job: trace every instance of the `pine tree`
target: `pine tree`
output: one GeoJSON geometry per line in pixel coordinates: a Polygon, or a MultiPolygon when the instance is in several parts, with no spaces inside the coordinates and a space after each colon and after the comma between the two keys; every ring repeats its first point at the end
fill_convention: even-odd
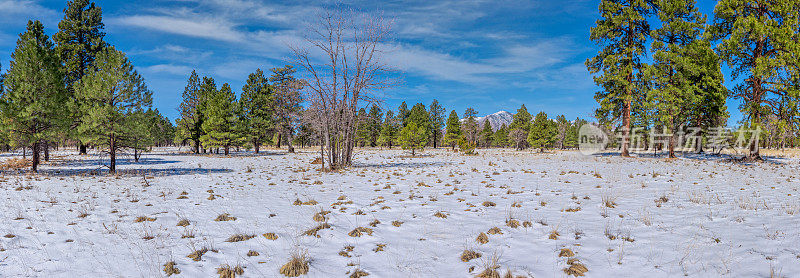
{"type": "MultiPolygon", "coordinates": [[[[63,10],[64,16],[58,25],[58,30],[53,36],[56,46],[56,50],[64,67],[65,75],[64,81],[68,90],[70,98],[69,106],[72,114],[70,118],[79,120],[82,116],[80,107],[85,100],[78,98],[73,85],[81,79],[92,67],[97,55],[108,45],[103,40],[105,35],[101,8],[91,1],[86,0],[67,1],[67,7],[63,10]]],[[[86,144],[80,143],[79,150],[80,154],[86,154],[86,144]]],[[[73,127],[77,127],[79,123],[74,121],[73,127]]]]}
{"type": "Polygon", "coordinates": [[[356,115],[358,123],[356,129],[356,143],[359,147],[363,147],[368,145],[369,139],[369,130],[370,126],[369,123],[369,119],[367,115],[366,109],[362,107],[357,111],[356,115]]]}
{"type": "Polygon", "coordinates": [[[645,66],[641,59],[645,57],[647,39],[650,29],[647,18],[652,12],[651,1],[637,0],[601,0],[599,7],[601,19],[596,21],[596,26],[590,29],[590,39],[601,45],[602,49],[597,56],[590,58],[585,62],[591,74],[601,74],[594,77],[595,83],[604,89],[595,95],[595,99],[601,104],[597,112],[601,120],[612,122],[621,118],[622,139],[621,156],[629,156],[629,146],[631,126],[631,113],[640,102],[633,102],[644,93],[640,90],[643,86],[642,73],[645,66]]]}
{"type": "MultiPolygon", "coordinates": [[[[748,127],[757,128],[763,124],[771,110],[778,110],[776,99],[783,97],[795,84],[787,84],[783,75],[791,72],[797,65],[791,66],[796,60],[798,45],[798,18],[800,14],[800,6],[794,1],[758,1],[736,0],[719,0],[715,8],[713,24],[708,28],[707,35],[713,40],[721,41],[716,50],[721,59],[731,67],[733,80],[741,80],[732,91],[732,96],[742,101],[741,110],[745,115],[748,127]]],[[[753,140],[749,147],[748,159],[755,160],[761,159],[758,140],[753,140]]]]}
{"type": "Polygon", "coordinates": [[[504,124],[493,134],[492,139],[492,144],[498,147],[504,147],[508,146],[508,132],[509,134],[508,127],[504,124]]]}
{"type": "Polygon", "coordinates": [[[479,137],[481,145],[486,148],[491,147],[493,138],[494,132],[489,121],[484,121],[483,127],[479,134],[479,137]]]}
{"type": "Polygon", "coordinates": [[[283,136],[288,146],[288,152],[293,153],[294,149],[292,143],[294,132],[294,125],[300,120],[298,120],[301,109],[302,98],[301,91],[306,84],[305,80],[295,78],[293,74],[297,71],[291,66],[287,66],[271,69],[272,74],[269,79],[275,89],[272,100],[276,126],[279,134],[279,138],[276,143],[279,147],[280,141],[280,136],[283,136]]]}
{"type": "Polygon", "coordinates": [[[204,134],[200,139],[203,144],[206,148],[216,148],[223,147],[225,155],[229,155],[230,147],[239,145],[242,139],[236,129],[238,119],[237,114],[236,96],[232,91],[228,83],[224,83],[221,88],[209,96],[205,108],[205,114],[206,118],[202,125],[204,134]]]}
{"type": "Polygon", "coordinates": [[[142,77],[134,70],[133,66],[123,53],[112,47],[108,47],[97,55],[94,65],[75,85],[76,96],[86,101],[81,105],[82,115],[78,129],[81,141],[105,148],[109,155],[110,161],[109,169],[111,173],[116,173],[116,154],[121,149],[134,147],[135,143],[134,139],[146,135],[139,133],[141,129],[135,128],[135,122],[134,113],[152,105],[152,92],[148,90],[142,77]]]}
{"type": "Polygon", "coordinates": [[[532,148],[539,148],[542,153],[544,149],[551,146],[556,141],[557,129],[556,124],[548,118],[546,112],[539,112],[535,117],[533,123],[532,121],[527,140],[532,148]]]}
{"type": "Polygon", "coordinates": [[[12,54],[12,58],[5,82],[5,89],[0,102],[0,109],[4,119],[2,128],[12,141],[10,145],[17,145],[31,148],[33,152],[32,161],[32,171],[37,172],[40,159],[39,155],[41,148],[48,141],[57,136],[59,128],[63,127],[67,117],[64,104],[67,100],[59,59],[53,48],[53,43],[45,33],[43,25],[38,21],[29,21],[25,32],[19,35],[16,48],[12,54]]]}
{"type": "Polygon", "coordinates": [[[528,133],[532,119],[531,114],[527,110],[526,106],[523,104],[516,112],[513,117],[512,123],[509,126],[509,138],[514,144],[519,151],[527,147],[527,139],[528,133]]]}
{"type": "Polygon", "coordinates": [[[383,114],[380,108],[376,105],[372,105],[369,112],[368,117],[368,131],[369,145],[372,147],[376,147],[378,144],[378,140],[381,131],[383,114]]]}
{"type": "Polygon", "coordinates": [[[415,154],[416,149],[422,150],[426,144],[428,136],[425,127],[419,125],[418,126],[416,122],[410,121],[408,125],[404,127],[401,131],[398,139],[400,144],[402,148],[407,150],[411,150],[413,157],[415,154]]]}
{"type": "Polygon", "coordinates": [[[386,146],[390,148],[394,145],[398,135],[399,125],[397,118],[394,115],[392,109],[386,112],[385,119],[381,127],[380,135],[378,140],[378,144],[382,146],[386,146]]]}
{"type": "Polygon", "coordinates": [[[454,150],[459,141],[462,137],[461,122],[455,110],[452,110],[448,118],[444,138],[444,144],[448,145],[454,150]]]}
{"type": "Polygon", "coordinates": [[[446,112],[445,108],[440,105],[438,101],[434,99],[429,108],[429,112],[431,127],[432,132],[431,133],[433,148],[437,148],[439,140],[442,136],[442,130],[444,126],[445,122],[444,113],[446,112]]]}
{"type": "Polygon", "coordinates": [[[407,124],[407,119],[409,115],[410,112],[405,101],[403,101],[398,108],[398,111],[397,116],[399,121],[402,125],[404,128],[407,124]]]}
{"type": "Polygon", "coordinates": [[[408,115],[406,119],[406,124],[415,123],[417,127],[425,131],[425,136],[430,137],[431,131],[431,126],[430,117],[426,109],[425,105],[421,103],[417,103],[409,110],[408,115]]]}
{"type": "Polygon", "coordinates": [[[662,24],[660,28],[652,31],[653,43],[654,62],[646,72],[652,88],[648,94],[648,103],[656,107],[657,125],[667,127],[672,134],[668,146],[668,153],[670,158],[674,158],[680,128],[687,125],[691,118],[693,109],[704,109],[702,101],[707,99],[707,95],[724,96],[723,77],[721,72],[718,58],[713,52],[709,43],[700,38],[704,30],[706,19],[697,9],[693,0],[660,0],[658,4],[658,16],[662,24]]]}
{"type": "Polygon", "coordinates": [[[193,70],[188,80],[182,96],[183,99],[179,107],[180,118],[177,122],[178,134],[178,139],[182,141],[191,140],[194,145],[194,153],[200,153],[200,149],[201,145],[200,138],[203,134],[202,125],[204,118],[202,111],[202,105],[204,102],[204,97],[203,92],[200,87],[201,85],[200,80],[195,70],[193,70]]]}
{"type": "Polygon", "coordinates": [[[254,148],[257,155],[260,151],[260,146],[270,138],[270,134],[275,128],[273,108],[273,88],[261,69],[257,69],[254,73],[251,73],[242,89],[240,101],[242,124],[246,125],[247,131],[246,136],[254,148]]]}

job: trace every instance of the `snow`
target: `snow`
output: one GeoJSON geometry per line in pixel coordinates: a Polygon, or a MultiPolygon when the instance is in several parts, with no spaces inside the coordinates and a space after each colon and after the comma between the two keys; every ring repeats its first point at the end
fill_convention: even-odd
{"type": "Polygon", "coordinates": [[[566,277],[567,257],[558,257],[560,249],[568,247],[587,268],[586,277],[675,277],[769,277],[771,271],[788,277],[800,274],[800,178],[797,159],[776,159],[760,164],[736,164],[712,157],[672,159],[584,156],[576,152],[545,154],[507,150],[480,150],[478,156],[465,156],[444,150],[427,150],[422,157],[411,157],[399,150],[359,150],[354,168],[338,173],[322,173],[309,163],[317,156],[311,148],[292,155],[275,149],[260,155],[240,153],[228,157],[177,153],[175,149],[163,149],[144,155],[142,162],[122,161],[120,176],[93,175],[98,158],[60,153],[36,175],[5,172],[0,179],[2,209],[0,231],[0,277],[163,277],[163,264],[173,260],[181,273],[177,277],[216,277],[216,269],[223,264],[244,266],[244,277],[282,277],[277,270],[298,250],[306,250],[311,259],[308,277],[344,277],[358,267],[374,277],[464,277],[478,274],[492,255],[498,256],[499,271],[535,277],[566,277]],[[333,228],[318,231],[319,238],[301,234],[318,224],[311,218],[321,210],[331,211],[327,221],[333,228]],[[482,253],[482,257],[465,263],[458,259],[465,247],[482,253]],[[488,235],[489,243],[478,244],[475,237],[497,226],[504,234],[488,235]],[[217,250],[207,252],[199,262],[186,257],[193,251],[204,247],[217,250]],[[373,228],[374,234],[352,237],[347,234],[357,227],[373,228]],[[257,237],[239,242],[225,242],[234,234],[249,234],[257,237]],[[513,228],[506,226],[508,216],[533,226],[513,228]],[[213,221],[224,212],[238,218],[234,221],[213,221]],[[349,257],[338,255],[348,245],[355,246],[349,257]],[[293,205],[294,200],[319,202],[315,205],[293,205]],[[274,232],[280,237],[273,242],[261,234],[274,232]],[[175,225],[184,217],[192,223],[184,228],[175,225]],[[155,221],[134,222],[140,216],[151,217],[155,221]],[[259,251],[260,256],[247,257],[249,250],[259,251]],[[555,229],[561,235],[554,239],[547,238],[555,229]],[[374,252],[377,244],[385,244],[384,251],[374,252]],[[448,218],[434,217],[435,212],[443,212],[448,218]],[[390,223],[396,220],[404,222],[399,228],[390,223]],[[377,218],[381,223],[373,227],[368,224],[377,218]],[[181,238],[190,230],[195,238],[181,238]],[[612,208],[604,205],[604,200],[615,203],[612,208]],[[484,201],[494,202],[496,206],[483,206],[484,201]]]}

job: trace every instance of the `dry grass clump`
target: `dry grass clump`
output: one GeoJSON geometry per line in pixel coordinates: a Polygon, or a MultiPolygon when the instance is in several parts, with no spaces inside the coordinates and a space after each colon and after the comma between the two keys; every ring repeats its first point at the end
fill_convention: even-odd
{"type": "Polygon", "coordinates": [[[225,241],[230,242],[238,242],[247,240],[251,239],[255,237],[255,235],[236,234],[231,236],[225,241]]]}
{"type": "Polygon", "coordinates": [[[500,265],[498,264],[499,258],[497,255],[493,255],[489,260],[484,262],[484,270],[477,275],[476,278],[501,278],[500,272],[496,269],[500,269],[500,265]]]}
{"type": "Polygon", "coordinates": [[[313,219],[314,221],[319,222],[325,222],[327,219],[326,215],[330,213],[330,211],[329,211],[322,210],[314,214],[313,219]]]}
{"type": "Polygon", "coordinates": [[[164,268],[163,270],[167,276],[170,276],[174,274],[180,274],[181,272],[181,270],[174,266],[176,265],[174,261],[171,261],[164,264],[164,268]]]}
{"type": "Polygon", "coordinates": [[[376,226],[382,223],[377,219],[375,219],[368,224],[368,225],[372,227],[378,227],[376,226]]]}
{"type": "Polygon", "coordinates": [[[488,207],[493,207],[497,205],[493,202],[489,201],[484,201],[482,204],[483,206],[488,207]]]}
{"type": "Polygon", "coordinates": [[[365,271],[360,269],[356,269],[349,277],[350,278],[358,278],[362,277],[369,276],[369,275],[370,274],[365,271]]]}
{"type": "Polygon", "coordinates": [[[373,250],[374,252],[378,252],[385,251],[386,244],[381,243],[377,243],[379,244],[376,244],[376,246],[373,250]]]}
{"type": "Polygon", "coordinates": [[[280,268],[279,273],[284,275],[288,277],[296,277],[302,275],[307,274],[309,269],[309,262],[308,253],[299,251],[293,254],[288,262],[280,268]]]}
{"type": "Polygon", "coordinates": [[[242,267],[238,265],[234,267],[228,266],[230,265],[224,264],[226,265],[221,265],[217,270],[217,275],[218,273],[220,278],[234,278],[238,275],[243,275],[244,271],[242,267]]]}
{"type": "Polygon", "coordinates": [[[0,170],[18,170],[22,169],[29,168],[31,167],[32,163],[30,160],[21,158],[10,158],[3,161],[4,162],[0,164],[0,170]]]}
{"type": "Polygon", "coordinates": [[[278,239],[278,235],[274,233],[270,232],[271,233],[267,233],[263,234],[264,237],[269,240],[276,240],[278,239]]]}
{"type": "Polygon", "coordinates": [[[260,253],[254,250],[250,250],[246,255],[250,257],[259,256],[260,254],[260,253]]]}
{"type": "Polygon", "coordinates": [[[196,250],[188,255],[187,257],[192,259],[195,261],[199,261],[201,260],[203,255],[209,251],[209,249],[205,247],[202,248],[197,250],[196,250]]]}
{"type": "Polygon", "coordinates": [[[436,217],[446,219],[447,217],[448,216],[440,211],[438,211],[433,215],[436,217]]]}
{"type": "Polygon", "coordinates": [[[494,227],[490,229],[486,232],[489,234],[495,235],[499,234],[503,234],[502,230],[501,229],[497,227],[494,227]]]}
{"type": "Polygon", "coordinates": [[[484,244],[489,242],[488,236],[484,233],[482,231],[476,239],[477,242],[481,244],[484,244]]]}
{"type": "Polygon", "coordinates": [[[322,223],[317,226],[306,231],[302,234],[309,236],[313,236],[319,238],[318,232],[323,229],[327,229],[331,228],[331,225],[327,223],[322,223]]]}
{"type": "Polygon", "coordinates": [[[511,228],[518,228],[520,226],[520,222],[518,220],[514,219],[507,219],[506,221],[506,225],[511,228]]]}
{"type": "Polygon", "coordinates": [[[461,261],[464,262],[469,262],[470,260],[479,258],[483,255],[482,254],[473,250],[467,249],[465,249],[462,253],[460,257],[461,261]]]}
{"type": "Polygon", "coordinates": [[[185,227],[191,224],[190,223],[187,219],[181,219],[177,224],[176,226],[185,227]]]}
{"type": "Polygon", "coordinates": [[[394,222],[393,220],[391,224],[396,227],[400,227],[404,222],[396,220],[394,222]]]}
{"type": "Polygon", "coordinates": [[[232,216],[231,217],[229,213],[225,213],[218,215],[218,217],[214,219],[216,220],[214,221],[233,221],[237,220],[237,218],[232,216]]]}
{"type": "Polygon", "coordinates": [[[151,222],[156,220],[156,218],[153,218],[145,216],[139,216],[133,221],[136,223],[146,222],[145,221],[151,222]]]}
{"type": "Polygon", "coordinates": [[[574,252],[567,248],[562,248],[560,251],[558,256],[561,257],[571,257],[575,256],[574,252]]]}
{"type": "Polygon", "coordinates": [[[556,230],[555,229],[551,231],[548,237],[549,239],[556,240],[558,239],[558,236],[560,236],[560,233],[556,230]]]}
{"type": "Polygon", "coordinates": [[[563,269],[563,270],[567,275],[571,275],[576,277],[580,276],[584,276],[584,272],[588,272],[588,268],[577,260],[578,259],[572,258],[567,261],[567,265],[568,263],[569,267],[563,269]]]}
{"type": "Polygon", "coordinates": [[[348,253],[351,252],[354,250],[354,246],[350,245],[346,246],[345,246],[343,250],[338,253],[340,256],[347,257],[353,257],[348,253]]]}
{"type": "Polygon", "coordinates": [[[361,227],[357,227],[349,233],[348,234],[349,236],[354,237],[359,237],[363,234],[366,233],[366,234],[371,236],[373,232],[374,231],[370,228],[361,227]]]}

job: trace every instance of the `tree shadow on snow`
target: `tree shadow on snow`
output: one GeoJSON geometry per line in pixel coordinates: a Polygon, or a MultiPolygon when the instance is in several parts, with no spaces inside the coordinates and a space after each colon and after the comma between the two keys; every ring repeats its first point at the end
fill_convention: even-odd
{"type": "MultiPolygon", "coordinates": [[[[132,177],[151,176],[157,176],[162,177],[167,176],[194,175],[198,174],[203,175],[212,174],[229,173],[234,171],[230,169],[220,168],[166,168],[164,169],[117,169],[115,176],[128,176],[132,177]]],[[[85,177],[100,176],[111,176],[107,168],[102,168],[63,169],[40,169],[37,174],[42,176],[61,177],[70,177],[81,176],[85,177]]],[[[0,171],[0,174],[7,175],[26,175],[30,174],[30,169],[12,170],[0,171]]]]}
{"type": "MultiPolygon", "coordinates": [[[[729,162],[744,165],[753,165],[759,162],[745,161],[742,159],[746,156],[742,154],[737,155],[733,154],[702,153],[688,152],[684,152],[676,151],[676,155],[677,159],[684,159],[704,161],[729,162]]],[[[667,152],[656,152],[658,153],[648,152],[631,152],[632,158],[655,159],[666,159],[668,156],[667,152]]],[[[782,157],[762,155],[763,163],[767,163],[779,165],[785,164],[787,159],[782,157]]],[[[603,152],[599,153],[593,154],[590,156],[599,157],[620,157],[620,152],[603,152]]]]}

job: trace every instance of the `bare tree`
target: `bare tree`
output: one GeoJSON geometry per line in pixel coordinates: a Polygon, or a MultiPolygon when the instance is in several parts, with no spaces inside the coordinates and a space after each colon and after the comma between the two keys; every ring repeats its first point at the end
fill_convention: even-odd
{"type": "Polygon", "coordinates": [[[328,167],[332,170],[344,168],[351,165],[357,121],[356,114],[360,102],[372,103],[377,102],[373,96],[375,91],[392,86],[395,82],[386,75],[393,70],[381,60],[384,53],[382,49],[389,37],[391,22],[378,15],[357,13],[340,8],[324,10],[308,27],[305,39],[308,44],[306,47],[291,47],[296,59],[295,63],[306,72],[308,81],[306,89],[308,103],[317,112],[315,119],[319,126],[328,162],[328,167]]]}

